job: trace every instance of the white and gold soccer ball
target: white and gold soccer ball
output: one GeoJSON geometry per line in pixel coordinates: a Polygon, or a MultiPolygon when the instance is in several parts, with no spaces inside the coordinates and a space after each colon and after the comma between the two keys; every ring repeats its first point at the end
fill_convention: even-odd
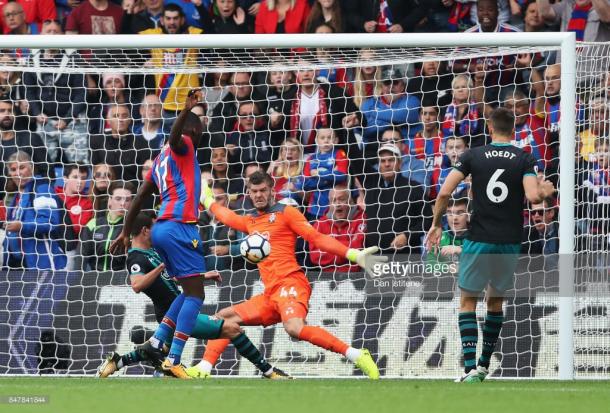
{"type": "Polygon", "coordinates": [[[257,264],[269,256],[271,252],[271,246],[269,240],[259,233],[254,233],[247,236],[240,244],[240,253],[249,263],[257,264]]]}

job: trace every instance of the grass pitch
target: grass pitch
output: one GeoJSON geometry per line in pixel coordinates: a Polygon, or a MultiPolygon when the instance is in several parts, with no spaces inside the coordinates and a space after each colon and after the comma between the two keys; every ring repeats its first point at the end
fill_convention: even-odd
{"type": "Polygon", "coordinates": [[[607,412],[610,405],[610,383],[602,381],[595,382],[587,381],[567,382],[522,380],[516,381],[488,381],[478,384],[455,384],[448,380],[382,380],[375,382],[364,380],[314,380],[300,379],[292,381],[274,382],[258,379],[215,379],[204,381],[181,381],[173,379],[136,379],[118,378],[103,380],[88,378],[7,378],[0,378],[0,412],[105,413],[141,412],[154,413],[194,412],[225,413],[285,412],[290,413],[306,412],[310,413],[405,412],[495,412],[525,413],[530,412],[607,412]],[[7,403],[7,396],[48,396],[48,403],[35,405],[7,403]]]}

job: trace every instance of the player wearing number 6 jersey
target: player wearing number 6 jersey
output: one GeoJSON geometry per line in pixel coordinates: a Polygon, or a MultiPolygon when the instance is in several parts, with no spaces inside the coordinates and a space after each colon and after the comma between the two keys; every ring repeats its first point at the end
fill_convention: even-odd
{"type": "MultiPolygon", "coordinates": [[[[229,209],[215,203],[211,189],[204,183],[201,203],[222,223],[244,233],[267,233],[271,246],[271,254],[257,265],[265,288],[264,293],[253,297],[246,301],[220,311],[216,315],[226,321],[234,321],[242,325],[257,325],[268,326],[282,322],[285,330],[293,338],[306,341],[328,350],[344,355],[372,379],[379,379],[379,371],[368,350],[353,348],[320,327],[306,325],[305,320],[308,310],[311,287],[309,282],[295,258],[296,237],[300,236],[321,250],[345,257],[363,267],[372,266],[375,262],[386,261],[387,257],[372,256],[378,250],[376,246],[363,250],[349,249],[344,245],[332,238],[316,231],[296,208],[274,203],[273,180],[270,175],[259,171],[250,176],[248,184],[248,193],[257,211],[250,216],[240,216],[229,209]]],[[[209,374],[213,365],[230,341],[221,339],[209,341],[202,362],[190,369],[198,370],[204,375],[209,374]]]]}
{"type": "Polygon", "coordinates": [[[503,292],[511,288],[520,248],[523,220],[524,197],[532,203],[539,203],[555,191],[551,182],[538,179],[535,167],[536,161],[532,155],[510,144],[514,131],[514,115],[503,107],[492,111],[489,128],[492,138],[491,144],[471,149],[463,154],[448,176],[440,191],[435,204],[433,224],[428,234],[426,243],[428,250],[437,249],[442,233],[441,222],[451,195],[460,182],[470,174],[472,178],[473,208],[468,235],[464,243],[460,260],[458,284],[461,291],[459,325],[464,358],[465,374],[456,381],[467,382],[481,382],[487,376],[491,357],[503,324],[503,292]],[[483,346],[480,358],[476,364],[478,333],[476,310],[478,294],[487,288],[487,312],[483,329],[483,346]]]}

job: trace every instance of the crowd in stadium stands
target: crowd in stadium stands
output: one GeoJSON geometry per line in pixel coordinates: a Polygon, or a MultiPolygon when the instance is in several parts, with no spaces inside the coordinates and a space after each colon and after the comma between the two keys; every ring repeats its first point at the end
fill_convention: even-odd
{"type": "MultiPolygon", "coordinates": [[[[295,54],[296,71],[209,73],[162,73],[152,75],[104,72],[97,75],[70,70],[87,61],[91,51],[29,49],[2,50],[0,66],[23,65],[34,70],[0,72],[0,146],[2,201],[0,215],[4,230],[2,267],[36,269],[124,270],[125,256],[112,256],[107,249],[122,228],[125,211],[158,154],[190,90],[200,90],[200,103],[193,109],[203,124],[206,144],[198,153],[203,178],[212,181],[216,201],[244,214],[254,210],[245,190],[249,175],[260,169],[274,176],[277,201],[299,207],[316,229],[355,249],[377,245],[385,253],[424,253],[421,240],[429,227],[434,199],[451,168],[466,149],[491,141],[485,117],[499,104],[515,112],[515,144],[534,154],[540,171],[557,183],[561,71],[555,51],[452,61],[429,60],[421,64],[311,70],[312,63],[331,62],[331,53],[324,49],[295,54]]],[[[610,0],[122,0],[21,0],[0,2],[3,34],[150,34],[345,33],[573,31],[578,41],[610,41],[610,0]]],[[[610,223],[610,70],[597,85],[578,97],[577,184],[583,207],[577,209],[578,234],[590,248],[607,248],[610,223]]],[[[245,264],[239,257],[239,243],[243,236],[202,212],[199,222],[209,269],[243,268],[245,264]]],[[[550,254],[558,252],[557,200],[548,198],[524,215],[523,253],[550,254]]],[[[469,181],[460,184],[449,206],[439,255],[428,254],[427,261],[448,260],[460,253],[468,221],[469,181]]],[[[300,241],[297,256],[308,267],[345,272],[357,269],[342,258],[329,255],[300,241]]],[[[192,49],[152,49],[146,67],[198,64],[202,52],[192,49]]],[[[378,51],[362,48],[359,59],[375,61],[378,51]]],[[[154,211],[160,200],[154,197],[144,207],[154,211]]]]}

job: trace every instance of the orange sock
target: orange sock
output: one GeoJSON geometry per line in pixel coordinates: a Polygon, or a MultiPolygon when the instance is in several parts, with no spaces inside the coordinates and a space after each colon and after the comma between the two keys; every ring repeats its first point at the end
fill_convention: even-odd
{"type": "Polygon", "coordinates": [[[341,354],[345,355],[349,346],[348,344],[337,338],[321,327],[313,326],[304,326],[299,335],[299,340],[307,341],[322,348],[341,354]]]}
{"type": "Polygon", "coordinates": [[[224,351],[231,341],[228,339],[216,339],[214,340],[208,340],[205,352],[202,359],[208,361],[213,367],[220,356],[224,351]]]}

